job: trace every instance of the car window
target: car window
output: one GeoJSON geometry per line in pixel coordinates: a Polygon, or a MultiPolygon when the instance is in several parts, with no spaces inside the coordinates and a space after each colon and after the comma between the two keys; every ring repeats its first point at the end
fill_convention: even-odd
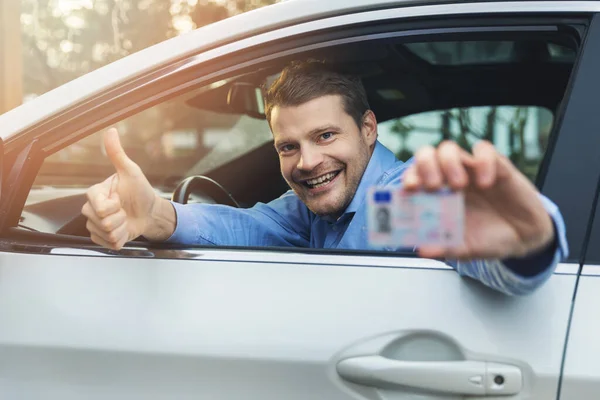
{"type": "MultiPolygon", "coordinates": [[[[272,139],[268,123],[264,120],[237,113],[213,111],[201,108],[192,101],[199,92],[160,104],[114,124],[120,134],[122,144],[129,157],[139,165],[154,186],[161,186],[167,182],[177,180],[187,176],[207,173],[250,151],[272,139]]],[[[67,184],[71,186],[87,185],[92,181],[112,174],[112,167],[104,151],[102,140],[104,129],[83,139],[47,157],[37,177],[35,185],[53,186],[67,184]]]]}
{"type": "Polygon", "coordinates": [[[529,179],[535,181],[541,163],[546,150],[553,123],[553,115],[547,108],[539,107],[504,106],[478,106],[480,107],[457,108],[421,113],[391,120],[380,123],[378,128],[380,141],[396,154],[399,159],[405,161],[412,157],[417,149],[426,145],[437,146],[442,140],[453,140],[468,151],[477,140],[488,140],[503,154],[509,158],[529,179]]]}
{"type": "MultiPolygon", "coordinates": [[[[407,43],[402,39],[372,41],[349,46],[332,47],[313,55],[343,69],[360,75],[370,104],[378,121],[379,140],[401,160],[406,161],[423,145],[436,145],[443,140],[453,140],[468,150],[479,139],[489,140],[534,183],[547,150],[555,119],[571,73],[575,53],[548,39],[548,35],[533,37],[522,43],[512,40],[508,46],[499,34],[494,43],[471,40],[449,42],[445,40],[407,43]],[[425,50],[432,47],[454,54],[452,60],[434,62],[425,50]]],[[[125,151],[139,165],[154,187],[166,198],[171,196],[176,186],[183,178],[193,175],[207,175],[224,188],[245,208],[275,200],[289,189],[280,172],[279,160],[273,145],[269,124],[251,99],[282,70],[283,60],[262,64],[247,74],[226,78],[218,77],[206,86],[133,115],[117,123],[125,151]]],[[[103,149],[103,129],[45,158],[30,192],[24,212],[53,221],[51,226],[37,224],[36,219],[26,214],[21,225],[33,229],[90,236],[83,226],[77,232],[69,224],[74,215],[57,216],[69,206],[78,211],[82,204],[64,206],[62,201],[53,201],[79,193],[78,201],[84,200],[85,189],[115,173],[103,149]],[[30,207],[44,201],[39,207],[30,207]]],[[[302,58],[312,58],[312,54],[303,54],[302,58]]]]}

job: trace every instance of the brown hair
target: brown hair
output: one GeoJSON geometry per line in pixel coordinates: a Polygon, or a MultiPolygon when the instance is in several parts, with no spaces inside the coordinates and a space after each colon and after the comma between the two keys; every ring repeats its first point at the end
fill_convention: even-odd
{"type": "Polygon", "coordinates": [[[334,70],[321,61],[313,60],[293,62],[284,68],[280,76],[274,81],[266,92],[265,105],[267,121],[271,124],[271,114],[274,107],[279,106],[296,106],[322,96],[331,95],[341,95],[344,111],[354,119],[358,127],[362,127],[362,120],[365,113],[370,109],[364,87],[358,77],[341,73],[334,70]]]}

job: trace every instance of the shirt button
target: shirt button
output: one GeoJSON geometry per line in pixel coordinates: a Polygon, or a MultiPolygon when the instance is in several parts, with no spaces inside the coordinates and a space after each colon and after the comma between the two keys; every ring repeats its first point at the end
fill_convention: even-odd
{"type": "Polygon", "coordinates": [[[333,231],[336,232],[338,231],[338,227],[337,225],[333,225],[332,228],[333,231]]]}

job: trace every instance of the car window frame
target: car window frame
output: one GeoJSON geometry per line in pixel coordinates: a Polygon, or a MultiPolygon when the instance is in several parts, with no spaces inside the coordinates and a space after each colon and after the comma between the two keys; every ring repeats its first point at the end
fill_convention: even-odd
{"type": "MultiPolygon", "coordinates": [[[[580,259],[580,275],[596,276],[600,274],[600,235],[600,218],[599,214],[600,208],[600,159],[596,153],[595,159],[590,155],[584,158],[580,164],[591,166],[587,179],[591,184],[594,171],[596,176],[593,199],[590,212],[589,223],[585,232],[580,259]]],[[[584,100],[594,98],[600,90],[600,79],[588,79],[580,88],[580,101],[583,105],[574,118],[579,117],[584,122],[586,129],[582,131],[591,133],[600,131],[600,120],[596,116],[590,102],[584,100]],[[587,110],[585,106],[591,107],[587,110]]],[[[583,71],[586,77],[598,75],[594,73],[594,68],[600,68],[600,25],[600,13],[597,13],[594,18],[596,26],[594,31],[589,34],[590,49],[588,57],[590,66],[583,71]]],[[[584,144],[583,149],[592,153],[592,149],[600,149],[600,135],[587,134],[592,138],[596,138],[594,142],[584,144]]]]}
{"type": "Polygon", "coordinates": [[[558,116],[555,127],[560,133],[551,138],[548,146],[552,151],[552,158],[543,161],[547,165],[539,179],[540,191],[558,206],[567,224],[567,240],[569,244],[569,256],[567,261],[581,266],[589,238],[589,232],[593,215],[593,208],[599,180],[600,162],[596,149],[600,148],[600,136],[589,135],[592,126],[600,131],[600,124],[594,121],[594,109],[588,100],[593,99],[600,89],[600,80],[591,79],[600,69],[600,13],[594,13],[584,40],[563,100],[562,111],[558,116]]]}
{"type": "Polygon", "coordinates": [[[590,274],[591,275],[600,275],[600,246],[597,244],[600,243],[600,218],[598,215],[600,199],[600,177],[598,178],[598,184],[594,201],[594,205],[591,217],[592,222],[587,233],[588,237],[581,262],[582,267],[581,272],[582,275],[590,274]]]}
{"type": "MultiPolygon", "coordinates": [[[[238,74],[242,71],[248,71],[260,63],[268,61],[267,59],[276,59],[290,55],[290,50],[284,48],[294,44],[293,53],[303,52],[331,42],[339,42],[341,39],[333,39],[326,34],[318,32],[313,35],[320,39],[319,41],[312,37],[313,44],[297,45],[297,38],[288,39],[283,41],[277,40],[262,48],[258,49],[254,48],[242,51],[233,55],[231,54],[222,55],[220,59],[225,57],[229,60],[225,62],[225,68],[217,62],[211,64],[213,73],[203,74],[208,71],[201,65],[198,69],[180,71],[182,73],[172,75],[160,82],[159,86],[164,88],[165,93],[159,100],[164,101],[176,96],[180,95],[183,90],[191,90],[201,84],[205,84],[211,80],[215,81],[229,75],[238,74]],[[265,48],[276,49],[276,51],[270,51],[266,57],[263,53],[262,58],[256,56],[257,51],[264,53],[266,52],[265,48]],[[179,83],[178,90],[173,89],[171,78],[179,83]],[[254,61],[248,63],[247,58],[254,61]],[[185,83],[181,84],[183,78],[185,79],[185,83]],[[190,79],[194,82],[192,85],[190,79]]],[[[484,21],[488,24],[496,29],[502,24],[496,21],[507,21],[505,17],[488,16],[484,18],[472,18],[459,16],[455,18],[450,18],[443,22],[450,25],[454,25],[454,28],[445,28],[445,31],[451,33],[457,30],[461,30],[460,26],[462,21],[469,21],[469,24],[475,25],[484,21]]],[[[30,153],[23,157],[29,161],[29,171],[25,175],[31,178],[31,174],[35,177],[37,170],[34,159],[38,159],[41,157],[32,157],[31,154],[39,151],[43,152],[48,150],[43,143],[35,142],[30,146],[30,153]]],[[[403,28],[399,31],[393,31],[389,34],[395,36],[401,34],[409,35],[415,30],[406,27],[415,24],[415,21],[406,22],[403,17],[392,23],[403,28]]],[[[120,98],[119,101],[113,101],[110,108],[115,111],[112,118],[107,117],[102,121],[104,125],[108,125],[114,122],[114,115],[118,115],[119,121],[124,116],[115,114],[120,102],[125,100],[120,98]]],[[[9,214],[12,213],[13,221],[19,217],[22,207],[16,200],[9,204],[9,214]],[[14,212],[18,209],[18,213],[14,212]]],[[[530,15],[517,18],[524,19],[535,20],[536,25],[546,24],[551,20],[556,20],[556,17],[543,17],[536,20],[530,15]]],[[[421,26],[430,24],[437,25],[441,22],[429,16],[423,16],[416,24],[421,26]]],[[[357,254],[398,257],[398,253],[387,254],[384,252],[357,251],[357,254]]],[[[68,139],[63,138],[61,145],[62,148],[85,135],[80,134],[77,138],[72,137],[68,139]]],[[[365,37],[372,38],[372,34],[368,35],[364,34],[348,36],[347,40],[358,40],[365,37]]],[[[311,249],[307,252],[324,252],[331,254],[333,249],[311,249]]],[[[440,35],[440,28],[429,28],[430,34],[440,35]]],[[[148,244],[141,242],[132,242],[130,247],[145,246],[148,244]]],[[[25,198],[30,189],[24,190],[28,183],[23,182],[26,184],[20,187],[20,191],[25,193],[25,198]]],[[[552,150],[549,145],[545,158],[552,157],[552,150]]],[[[147,97],[143,90],[139,90],[135,94],[139,96],[147,97]]],[[[366,29],[363,25],[357,28],[359,33],[366,29]]],[[[576,70],[574,70],[571,77],[571,82],[576,74],[576,70]]],[[[260,250],[264,251],[271,249],[266,247],[261,247],[260,250]]],[[[152,102],[156,104],[160,101],[153,98],[152,102]]],[[[140,110],[130,111],[129,115],[140,110]]],[[[285,249],[288,251],[296,251],[296,249],[285,249]]],[[[339,36],[339,31],[332,34],[339,36]]],[[[419,35],[425,33],[420,30],[419,35]]],[[[306,37],[299,41],[306,41],[306,37]]],[[[558,136],[554,132],[551,136],[558,136]]],[[[52,140],[49,136],[46,140],[52,140]]],[[[354,31],[350,28],[350,32],[354,31]]],[[[378,34],[380,38],[382,34],[378,34]]],[[[581,48],[579,54],[581,56],[581,48]]],[[[345,249],[342,253],[346,253],[345,249]]],[[[555,130],[557,130],[555,123],[555,130]]],[[[217,248],[224,248],[220,246],[217,248]]]]}

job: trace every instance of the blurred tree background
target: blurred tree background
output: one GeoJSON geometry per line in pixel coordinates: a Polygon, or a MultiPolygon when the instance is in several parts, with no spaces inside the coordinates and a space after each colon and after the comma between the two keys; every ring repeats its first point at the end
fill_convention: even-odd
{"type": "Polygon", "coordinates": [[[41,94],[77,77],[130,54],[172,37],[242,12],[275,3],[279,0],[21,0],[21,19],[23,47],[23,91],[25,99],[41,94]]]}
{"type": "MultiPolygon", "coordinates": [[[[281,0],[21,0],[21,19],[23,50],[23,101],[29,100],[78,77],[126,56],[165,40],[240,13],[275,3],[281,0]]],[[[193,113],[179,101],[172,101],[161,104],[130,117],[117,124],[123,144],[132,158],[144,165],[147,174],[164,174],[164,166],[155,160],[165,157],[165,141],[170,132],[183,132],[185,137],[195,139],[199,144],[188,150],[185,155],[177,154],[169,161],[169,172],[176,175],[193,165],[213,149],[201,144],[206,131],[220,124],[229,129],[238,122],[240,116],[231,116],[224,118],[212,115],[208,116],[200,110],[193,113]]],[[[94,134],[50,156],[45,163],[40,175],[46,174],[53,177],[51,183],[64,174],[63,162],[69,162],[71,174],[94,175],[90,171],[100,165],[110,167],[102,152],[101,136],[94,134]],[[79,162],[81,167],[74,168],[79,162]]],[[[244,147],[247,141],[238,140],[239,146],[244,147]]],[[[72,177],[68,177],[69,182],[75,181],[72,177]]]]}
{"type": "Polygon", "coordinates": [[[537,107],[517,106],[484,107],[461,108],[425,113],[420,116],[412,116],[391,121],[389,128],[391,134],[398,137],[398,143],[393,149],[400,160],[408,160],[414,153],[414,149],[409,144],[409,139],[417,137],[429,137],[424,140],[435,147],[445,140],[452,140],[465,149],[470,150],[473,144],[480,140],[487,140],[494,144],[527,176],[534,181],[547,146],[551,130],[553,119],[550,111],[537,107]],[[504,146],[500,145],[501,139],[505,142],[504,146]]]}

